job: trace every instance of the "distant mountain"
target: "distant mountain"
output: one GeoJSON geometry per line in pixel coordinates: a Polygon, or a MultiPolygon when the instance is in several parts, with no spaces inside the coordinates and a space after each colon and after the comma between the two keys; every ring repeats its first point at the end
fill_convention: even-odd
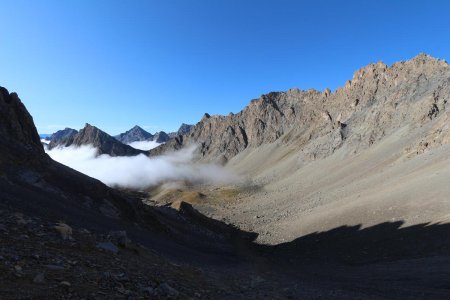
{"type": "Polygon", "coordinates": [[[170,136],[166,133],[163,131],[159,131],[161,132],[156,132],[152,140],[158,143],[165,143],[170,140],[170,136]]]}
{"type": "Polygon", "coordinates": [[[168,135],[170,138],[174,138],[180,135],[184,135],[189,133],[194,126],[195,125],[191,125],[183,123],[182,123],[180,127],[177,132],[172,132],[168,133],[168,135]]]}
{"type": "Polygon", "coordinates": [[[148,152],[144,151],[135,149],[130,146],[124,144],[119,141],[96,127],[89,124],[86,124],[84,128],[80,130],[77,134],[71,136],[59,142],[51,141],[49,145],[49,150],[57,146],[62,146],[67,147],[73,145],[77,146],[86,145],[91,145],[98,149],[98,154],[108,154],[112,156],[132,156],[140,154],[145,154],[148,152]]]}
{"type": "Polygon", "coordinates": [[[125,144],[129,144],[133,142],[142,141],[153,140],[153,135],[140,127],[136,125],[132,128],[124,133],[114,136],[114,138],[121,142],[125,144]]]}
{"type": "Polygon", "coordinates": [[[183,123],[182,123],[178,131],[177,132],[178,135],[181,135],[188,134],[194,126],[195,125],[191,125],[183,123]]]}
{"type": "Polygon", "coordinates": [[[180,135],[189,133],[193,126],[188,124],[182,123],[180,127],[177,132],[165,133],[167,132],[162,131],[152,134],[146,131],[137,125],[125,132],[115,136],[113,137],[124,144],[130,144],[134,142],[147,141],[154,141],[158,143],[165,143],[174,138],[180,135]]]}
{"type": "Polygon", "coordinates": [[[56,143],[59,143],[65,140],[78,133],[78,131],[74,129],[70,128],[66,128],[62,130],[60,130],[58,131],[45,138],[46,140],[53,141],[56,143]]]}
{"type": "Polygon", "coordinates": [[[39,134],[40,139],[49,139],[51,135],[52,134],[39,134]]]}

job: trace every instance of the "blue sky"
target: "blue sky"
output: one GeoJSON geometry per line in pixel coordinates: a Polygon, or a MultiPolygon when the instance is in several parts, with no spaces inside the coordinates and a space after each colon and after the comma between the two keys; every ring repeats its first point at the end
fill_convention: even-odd
{"type": "Polygon", "coordinates": [[[282,91],[293,87],[322,89],[329,87],[334,90],[350,79],[355,70],[369,63],[381,60],[389,64],[410,58],[423,51],[437,57],[450,60],[450,1],[321,1],[247,0],[123,1],[25,1],[0,1],[1,12],[0,85],[17,92],[33,116],[40,133],[50,133],[67,126],[79,129],[87,122],[97,126],[112,134],[121,133],[137,123],[151,132],[162,130],[173,131],[182,123],[196,123],[206,111],[211,114],[226,114],[239,111],[247,105],[250,100],[270,91],[282,91]]]}

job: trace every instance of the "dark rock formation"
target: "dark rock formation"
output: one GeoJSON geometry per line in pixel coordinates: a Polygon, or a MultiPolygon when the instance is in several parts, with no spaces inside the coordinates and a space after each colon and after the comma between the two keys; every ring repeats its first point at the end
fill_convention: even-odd
{"type": "MultiPolygon", "coordinates": [[[[322,92],[313,89],[305,91],[294,89],[284,92],[273,92],[251,101],[249,105],[239,113],[225,116],[206,114],[188,133],[173,139],[150,151],[151,155],[156,155],[191,144],[197,145],[200,159],[208,161],[226,161],[246,149],[253,149],[261,145],[276,142],[303,149],[304,159],[326,157],[345,144],[355,152],[371,146],[390,132],[407,125],[416,126],[434,120],[448,108],[450,89],[450,68],[447,62],[421,54],[411,60],[394,64],[390,67],[381,62],[369,65],[355,72],[353,79],[348,81],[344,86],[333,92],[328,89],[322,92]],[[345,135],[341,125],[345,123],[345,135]]],[[[441,135],[445,135],[449,131],[441,130],[441,135]]],[[[443,136],[439,140],[447,139],[443,136]]]]}
{"type": "Polygon", "coordinates": [[[154,140],[153,139],[153,135],[140,127],[136,125],[132,128],[124,133],[122,133],[116,136],[113,137],[117,139],[117,140],[125,144],[129,144],[133,142],[140,141],[154,140]]]}
{"type": "Polygon", "coordinates": [[[0,140],[0,149],[1,153],[0,158],[0,169],[4,170],[7,164],[9,164],[17,158],[21,160],[27,160],[37,156],[39,157],[44,155],[44,151],[38,134],[35,128],[32,118],[18,97],[17,93],[10,93],[4,88],[0,86],[0,136],[2,137],[0,140]]]}

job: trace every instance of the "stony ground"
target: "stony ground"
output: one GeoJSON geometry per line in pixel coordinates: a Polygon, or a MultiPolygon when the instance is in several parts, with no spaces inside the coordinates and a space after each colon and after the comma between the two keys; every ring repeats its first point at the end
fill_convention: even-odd
{"type": "Polygon", "coordinates": [[[246,263],[228,266],[201,266],[192,264],[173,262],[152,250],[136,244],[127,239],[125,232],[111,232],[104,234],[94,234],[85,229],[72,227],[64,223],[54,223],[31,217],[3,208],[0,212],[0,299],[246,299],[250,298],[289,299],[300,293],[304,295],[322,295],[316,287],[310,286],[302,288],[292,282],[280,278],[270,272],[260,272],[246,263]]]}

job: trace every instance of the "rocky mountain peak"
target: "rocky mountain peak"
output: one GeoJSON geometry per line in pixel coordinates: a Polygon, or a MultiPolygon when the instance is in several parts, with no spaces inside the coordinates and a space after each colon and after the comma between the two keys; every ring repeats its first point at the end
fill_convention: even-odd
{"type": "Polygon", "coordinates": [[[72,136],[78,133],[78,131],[74,129],[66,127],[65,129],[61,130],[58,131],[54,133],[49,137],[46,139],[49,140],[55,144],[58,144],[72,136]]]}
{"type": "Polygon", "coordinates": [[[153,137],[153,141],[157,142],[158,143],[164,143],[170,140],[170,136],[165,132],[163,131],[159,131],[161,132],[156,132],[154,136],[153,137]]]}
{"type": "Polygon", "coordinates": [[[122,133],[113,137],[115,138],[121,142],[125,144],[129,144],[133,142],[140,141],[152,140],[154,136],[150,133],[146,131],[137,125],[134,126],[134,127],[124,133],[122,133]]]}
{"type": "Polygon", "coordinates": [[[189,125],[189,124],[182,123],[180,127],[177,132],[178,135],[181,135],[188,134],[193,127],[193,125],[189,125]]]}
{"type": "Polygon", "coordinates": [[[16,93],[9,93],[7,89],[3,87],[0,87],[0,135],[6,144],[18,149],[27,150],[24,152],[39,154],[43,154],[44,152],[41,142],[32,118],[21,101],[16,93]]]}

